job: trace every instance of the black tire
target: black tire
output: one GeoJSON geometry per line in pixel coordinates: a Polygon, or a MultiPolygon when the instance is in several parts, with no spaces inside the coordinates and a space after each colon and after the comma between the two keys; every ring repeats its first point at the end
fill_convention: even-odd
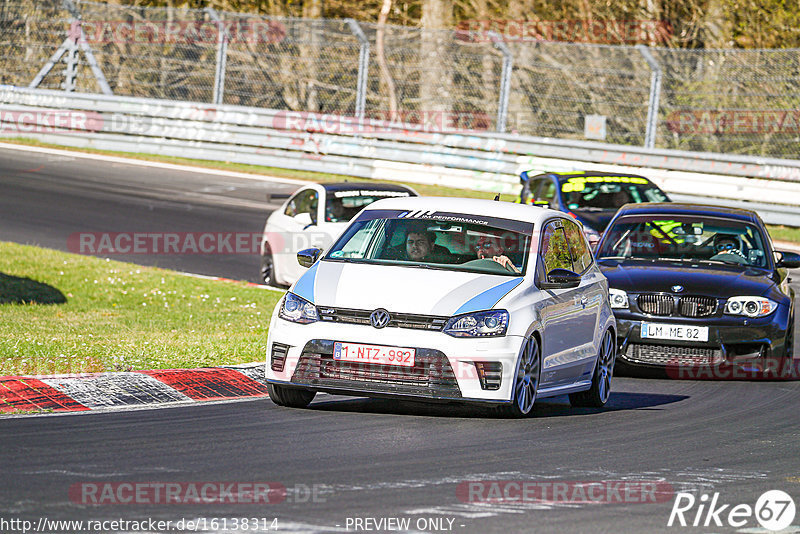
{"type": "Polygon", "coordinates": [[[499,410],[502,415],[509,417],[519,418],[532,416],[533,407],[536,400],[541,374],[541,353],[539,341],[534,335],[526,340],[521,353],[514,380],[512,398],[512,402],[501,406],[499,410]]]}
{"type": "Polygon", "coordinates": [[[265,244],[261,260],[261,279],[265,285],[275,287],[277,286],[274,275],[274,261],[271,249],[268,244],[265,244]]]}
{"type": "Polygon", "coordinates": [[[791,362],[794,357],[794,317],[792,316],[789,320],[787,330],[784,346],[784,353],[785,357],[791,362]]]}
{"type": "Polygon", "coordinates": [[[306,408],[314,398],[316,393],[312,391],[287,387],[268,383],[267,386],[269,396],[274,403],[281,406],[296,408],[306,408]]]}
{"type": "Polygon", "coordinates": [[[569,395],[570,404],[574,407],[592,407],[599,408],[605,405],[610,395],[611,385],[616,357],[616,340],[612,330],[607,330],[601,342],[600,349],[592,378],[591,388],[585,391],[574,393],[569,395]]]}

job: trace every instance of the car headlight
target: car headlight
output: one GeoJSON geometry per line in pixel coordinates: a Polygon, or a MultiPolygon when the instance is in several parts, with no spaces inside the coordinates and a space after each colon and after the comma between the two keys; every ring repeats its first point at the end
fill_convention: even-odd
{"type": "Polygon", "coordinates": [[[319,320],[319,316],[315,305],[304,299],[290,292],[287,292],[280,308],[279,317],[288,321],[304,324],[315,322],[319,320]]]}
{"type": "Polygon", "coordinates": [[[769,299],[761,297],[749,296],[736,296],[728,299],[725,308],[725,313],[733,315],[742,315],[750,317],[762,317],[771,314],[777,308],[777,304],[769,299]]]}
{"type": "Polygon", "coordinates": [[[492,337],[505,335],[508,325],[509,315],[507,311],[503,310],[491,310],[455,316],[449,319],[444,327],[443,332],[454,337],[492,337]]]}
{"type": "Polygon", "coordinates": [[[628,294],[625,291],[611,288],[609,288],[609,303],[612,309],[625,309],[629,308],[628,294]]]}

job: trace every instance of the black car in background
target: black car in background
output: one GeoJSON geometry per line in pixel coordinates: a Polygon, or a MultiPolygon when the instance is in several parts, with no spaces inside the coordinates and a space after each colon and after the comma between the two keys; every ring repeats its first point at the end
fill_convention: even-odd
{"type": "Polygon", "coordinates": [[[620,207],[628,203],[659,202],[670,202],[669,196],[647,178],[636,175],[599,172],[554,172],[529,176],[527,171],[520,174],[522,186],[520,202],[524,204],[542,205],[550,208],[569,213],[581,222],[592,247],[596,244],[609,222],[620,207]]]}
{"type": "Polygon", "coordinates": [[[597,262],[609,282],[611,305],[617,319],[620,367],[690,369],[705,366],[710,369],[739,369],[756,372],[791,364],[794,320],[794,290],[788,285],[787,269],[800,267],[800,254],[775,251],[766,228],[757,213],[747,210],[673,203],[623,205],[609,225],[596,249],[597,262]]]}

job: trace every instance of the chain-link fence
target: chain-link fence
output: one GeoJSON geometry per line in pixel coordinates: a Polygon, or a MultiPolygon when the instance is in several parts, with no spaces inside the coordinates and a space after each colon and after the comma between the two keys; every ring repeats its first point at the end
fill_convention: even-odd
{"type": "Polygon", "coordinates": [[[0,0],[0,40],[3,50],[0,84],[250,106],[282,110],[307,111],[384,119],[427,126],[436,130],[496,131],[571,139],[596,139],[619,144],[769,156],[800,158],[800,50],[686,50],[528,40],[506,40],[495,34],[454,31],[432,31],[343,20],[269,18],[252,14],[102,4],[93,2],[0,0]]]}

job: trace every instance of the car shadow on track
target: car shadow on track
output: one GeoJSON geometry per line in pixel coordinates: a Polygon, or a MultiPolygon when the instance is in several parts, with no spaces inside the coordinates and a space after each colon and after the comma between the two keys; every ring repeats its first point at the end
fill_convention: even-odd
{"type": "MultiPolygon", "coordinates": [[[[315,411],[361,413],[422,416],[428,417],[504,419],[509,418],[495,408],[482,406],[452,403],[430,403],[407,400],[376,398],[326,398],[313,402],[307,409],[315,411]]],[[[602,408],[575,408],[571,407],[567,396],[549,398],[539,401],[534,406],[532,418],[587,415],[626,410],[651,409],[688,399],[688,395],[657,394],[649,393],[617,392],[612,394],[607,404],[602,408]]]]}
{"type": "Polygon", "coordinates": [[[50,285],[27,278],[10,275],[0,272],[0,304],[14,303],[21,304],[62,304],[67,302],[66,296],[58,289],[50,285]]]}

